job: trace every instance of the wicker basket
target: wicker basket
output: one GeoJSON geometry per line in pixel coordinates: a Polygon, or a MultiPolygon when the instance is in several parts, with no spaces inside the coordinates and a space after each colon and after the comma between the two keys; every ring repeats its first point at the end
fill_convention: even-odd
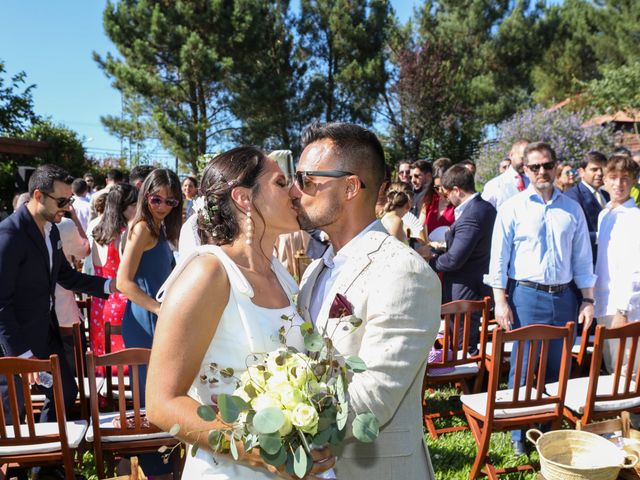
{"type": "Polygon", "coordinates": [[[527,438],[534,443],[539,454],[542,475],[547,479],[560,480],[616,480],[621,468],[633,468],[638,462],[638,456],[626,454],[612,443],[597,435],[588,432],[571,430],[560,430],[543,433],[535,429],[527,430],[527,438]]]}

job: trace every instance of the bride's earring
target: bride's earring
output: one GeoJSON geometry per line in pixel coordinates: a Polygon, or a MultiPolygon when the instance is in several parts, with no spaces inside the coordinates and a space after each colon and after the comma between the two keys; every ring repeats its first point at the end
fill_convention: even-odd
{"type": "Polygon", "coordinates": [[[253,239],[253,223],[251,217],[251,204],[249,203],[246,213],[246,245],[252,245],[253,239]]]}

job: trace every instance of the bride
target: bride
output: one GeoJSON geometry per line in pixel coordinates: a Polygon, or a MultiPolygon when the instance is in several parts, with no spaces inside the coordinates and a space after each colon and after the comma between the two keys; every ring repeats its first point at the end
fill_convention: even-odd
{"type": "MultiPolygon", "coordinates": [[[[203,245],[181,262],[168,279],[159,295],[164,297],[156,328],[147,380],[146,411],[149,421],[168,432],[175,423],[181,427],[177,437],[191,445],[198,443],[199,447],[194,457],[188,452],[183,479],[202,478],[209,480],[290,478],[284,469],[277,470],[263,461],[256,449],[246,453],[238,441],[239,461],[234,461],[231,455],[211,452],[207,444],[208,430],[223,426],[219,421],[205,422],[196,414],[199,404],[212,404],[217,394],[234,392],[235,384],[212,378],[211,364],[216,364],[219,369],[232,368],[238,378],[245,369],[251,352],[268,352],[278,347],[278,329],[285,324],[283,316],[302,324],[291,297],[298,292],[296,282],[272,255],[277,236],[300,229],[288,193],[290,185],[276,162],[255,147],[238,147],[212,158],[204,171],[200,190],[205,206],[199,211],[198,226],[203,245]]],[[[312,452],[316,461],[308,478],[332,467],[335,460],[325,449],[312,452]]],[[[298,328],[290,328],[287,343],[302,350],[304,345],[298,328]]]]}

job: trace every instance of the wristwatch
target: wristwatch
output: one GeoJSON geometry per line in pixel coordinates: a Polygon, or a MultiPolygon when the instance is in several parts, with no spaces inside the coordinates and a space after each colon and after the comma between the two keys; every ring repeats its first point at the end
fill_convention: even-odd
{"type": "Polygon", "coordinates": [[[583,298],[582,299],[582,303],[588,303],[593,305],[595,304],[595,300],[593,298],[589,298],[585,297],[583,298]]]}
{"type": "Polygon", "coordinates": [[[618,309],[617,309],[616,313],[619,315],[627,316],[628,314],[628,310],[618,309]]]}

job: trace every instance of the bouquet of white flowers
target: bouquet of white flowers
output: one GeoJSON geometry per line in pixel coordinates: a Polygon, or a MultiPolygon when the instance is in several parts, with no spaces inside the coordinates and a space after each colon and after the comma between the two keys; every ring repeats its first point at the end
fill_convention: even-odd
{"type": "MultiPolygon", "coordinates": [[[[312,468],[311,448],[340,444],[345,438],[349,412],[348,383],[352,372],[358,373],[367,370],[364,362],[356,356],[341,356],[335,351],[331,339],[313,331],[312,325],[308,323],[288,328],[301,328],[308,355],[286,344],[286,327],[282,327],[279,332],[281,347],[265,354],[255,354],[249,359],[252,363],[237,380],[237,387],[232,395],[222,394],[217,397],[218,413],[210,406],[199,406],[198,413],[203,420],[212,421],[218,416],[227,426],[210,430],[208,434],[208,443],[214,452],[230,452],[234,459],[238,458],[236,441],[242,441],[246,452],[257,447],[263,460],[274,467],[284,466],[289,474],[302,478],[312,468]]],[[[369,412],[354,416],[351,426],[353,436],[361,442],[372,442],[378,435],[379,425],[375,416],[369,412]]],[[[340,315],[340,322],[348,322],[357,328],[362,322],[353,315],[340,315]]],[[[223,377],[234,378],[234,371],[211,365],[223,377]]],[[[197,445],[193,445],[192,454],[197,450],[197,445]]],[[[282,320],[292,320],[285,316],[282,320]]]]}

